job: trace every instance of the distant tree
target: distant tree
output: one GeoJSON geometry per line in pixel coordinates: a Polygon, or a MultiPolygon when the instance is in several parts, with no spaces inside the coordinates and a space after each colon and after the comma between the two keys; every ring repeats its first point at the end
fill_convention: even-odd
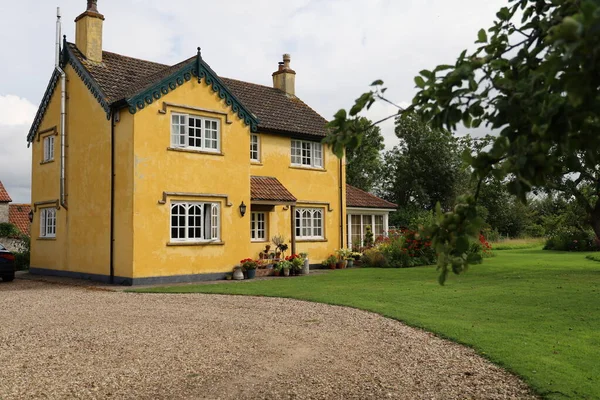
{"type": "MultiPolygon", "coordinates": [[[[487,30],[481,29],[478,34],[478,48],[472,53],[462,52],[454,65],[440,65],[431,70],[424,70],[414,79],[419,90],[409,108],[398,113],[414,112],[435,128],[445,127],[454,132],[460,123],[468,127],[478,127],[482,123],[499,133],[491,147],[465,157],[472,167],[479,182],[474,193],[460,198],[454,211],[441,214],[429,231],[439,256],[440,282],[444,282],[449,272],[460,273],[473,263],[482,261],[480,257],[468,255],[471,240],[479,231],[482,221],[477,214],[476,205],[482,183],[490,175],[503,182],[510,193],[525,201],[528,193],[537,187],[559,190],[574,198],[585,209],[588,223],[600,238],[600,47],[600,0],[509,0],[510,5],[501,9],[493,26],[487,30]]],[[[385,99],[383,81],[373,81],[374,90],[359,97],[350,111],[339,110],[330,124],[331,131],[326,140],[338,154],[342,154],[344,146],[353,146],[353,136],[346,134],[350,119],[378,99],[385,99]]]]}
{"type": "Polygon", "coordinates": [[[370,193],[381,178],[382,170],[382,158],[381,151],[384,150],[384,139],[378,126],[373,126],[371,121],[366,118],[362,117],[355,121],[356,126],[352,128],[357,132],[361,132],[362,135],[359,146],[355,148],[348,148],[346,152],[346,177],[347,183],[370,193]]]}
{"type": "Polygon", "coordinates": [[[383,184],[379,192],[387,199],[398,204],[400,208],[411,206],[416,209],[427,210],[432,210],[438,202],[445,208],[452,207],[458,189],[465,178],[461,156],[462,149],[458,140],[445,130],[439,129],[432,129],[415,117],[408,117],[397,121],[395,132],[399,140],[399,144],[384,154],[384,164],[385,172],[382,177],[383,184]]]}

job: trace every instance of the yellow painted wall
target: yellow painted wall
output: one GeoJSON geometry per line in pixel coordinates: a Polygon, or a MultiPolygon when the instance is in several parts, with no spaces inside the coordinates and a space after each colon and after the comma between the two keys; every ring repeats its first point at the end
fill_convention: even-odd
{"type": "MultiPolygon", "coordinates": [[[[317,208],[322,207],[324,211],[324,219],[325,241],[296,241],[296,253],[308,252],[311,263],[319,263],[325,258],[336,250],[340,248],[340,211],[341,207],[339,197],[339,159],[323,144],[324,156],[324,169],[312,169],[295,167],[291,166],[290,148],[292,139],[288,137],[264,133],[259,133],[261,150],[260,164],[252,164],[250,171],[252,175],[276,177],[298,200],[297,207],[317,208]],[[331,206],[313,204],[309,202],[326,202],[331,206]]],[[[269,213],[269,239],[276,234],[283,234],[289,243],[291,238],[290,211],[283,211],[282,207],[278,206],[275,213],[269,213]]],[[[264,245],[253,244],[252,248],[255,258],[264,245]]],[[[342,180],[342,188],[345,188],[345,166],[343,166],[342,180]]],[[[342,190],[343,199],[345,205],[345,190],[342,190]]]]}
{"type": "MultiPolygon", "coordinates": [[[[249,151],[249,128],[243,124],[206,84],[192,80],[135,114],[134,147],[134,278],[142,277],[227,272],[242,259],[248,257],[257,258],[265,243],[252,243],[250,239],[250,175],[275,176],[299,199],[299,206],[324,207],[326,241],[297,242],[297,252],[308,251],[312,262],[317,263],[340,247],[339,160],[325,148],[324,170],[320,171],[290,167],[290,137],[261,134],[261,165],[251,165],[249,151]],[[158,204],[163,192],[175,192],[227,194],[233,206],[228,208],[221,200],[221,239],[224,244],[216,245],[203,244],[170,246],[170,202],[174,200],[209,201],[215,200],[181,196],[167,198],[167,204],[158,204]],[[166,150],[170,147],[171,112],[180,112],[221,119],[221,155],[195,153],[166,150]],[[164,102],[228,113],[233,123],[227,124],[223,115],[169,106],[166,114],[160,113],[164,102]],[[249,207],[245,217],[240,217],[239,206],[242,201],[249,207]],[[331,203],[331,212],[324,206],[305,203],[312,201],[331,203]]],[[[268,235],[283,234],[289,243],[291,238],[290,211],[278,206],[268,216],[268,235]]]]}
{"type": "MultiPolygon", "coordinates": [[[[57,228],[55,241],[39,239],[39,210],[35,214],[33,225],[31,265],[34,267],[105,275],[109,275],[110,212],[110,123],[106,118],[106,114],[70,65],[65,70],[67,76],[66,141],[66,181],[68,210],[61,208],[57,213],[57,228]]],[[[60,135],[55,140],[55,162],[48,164],[40,165],[41,149],[42,142],[33,141],[32,203],[43,201],[59,199],[60,135]]],[[[39,130],[59,124],[60,110],[60,82],[56,88],[39,130]]]]}
{"type": "Polygon", "coordinates": [[[232,271],[232,267],[247,255],[250,241],[249,216],[241,217],[239,211],[240,203],[250,204],[249,151],[249,129],[236,117],[230,114],[231,124],[227,124],[224,115],[201,112],[191,112],[184,109],[169,107],[166,114],[159,114],[163,101],[225,112],[231,111],[204,82],[198,84],[197,80],[193,79],[135,114],[134,149],[134,277],[162,276],[232,271]],[[167,204],[158,204],[163,192],[181,192],[227,194],[232,204],[229,208],[221,198],[221,237],[222,245],[166,246],[170,241],[170,200],[215,201],[209,198],[179,197],[167,198],[167,204]],[[169,151],[171,130],[171,111],[196,114],[221,119],[221,155],[169,151]]]}
{"type": "MultiPolygon", "coordinates": [[[[31,144],[32,158],[32,185],[31,189],[32,205],[37,202],[54,201],[59,200],[60,146],[60,136],[55,136],[54,147],[54,161],[42,164],[43,156],[43,142],[37,134],[31,144]]],[[[30,263],[32,267],[55,269],[62,269],[66,262],[64,249],[66,248],[65,233],[65,214],[63,209],[57,211],[57,230],[55,239],[40,239],[40,207],[34,214],[31,230],[31,256],[30,263]]],[[[39,127],[38,132],[53,128],[60,129],[60,84],[59,82],[52,96],[45,115],[39,127]]]]}

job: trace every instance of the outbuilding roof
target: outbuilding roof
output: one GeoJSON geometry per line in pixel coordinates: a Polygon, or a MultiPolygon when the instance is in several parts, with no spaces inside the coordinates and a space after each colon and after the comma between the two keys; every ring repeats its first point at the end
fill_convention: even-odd
{"type": "Polygon", "coordinates": [[[3,185],[1,181],[0,182],[0,202],[11,202],[12,200],[3,185]]]}
{"type": "Polygon", "coordinates": [[[346,207],[367,208],[383,208],[396,209],[397,205],[393,203],[387,201],[367,192],[347,184],[346,187],[346,207]]]}

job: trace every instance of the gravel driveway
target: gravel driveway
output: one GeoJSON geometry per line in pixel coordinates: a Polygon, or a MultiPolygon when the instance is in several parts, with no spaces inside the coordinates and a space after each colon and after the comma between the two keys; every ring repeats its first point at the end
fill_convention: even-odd
{"type": "Polygon", "coordinates": [[[353,309],[285,299],[208,295],[131,294],[32,281],[18,280],[10,284],[0,284],[0,399],[63,398],[124,398],[147,399],[183,398],[196,399],[313,399],[380,399],[385,398],[422,399],[520,399],[532,397],[526,386],[517,379],[479,357],[471,350],[374,314],[353,309]]]}

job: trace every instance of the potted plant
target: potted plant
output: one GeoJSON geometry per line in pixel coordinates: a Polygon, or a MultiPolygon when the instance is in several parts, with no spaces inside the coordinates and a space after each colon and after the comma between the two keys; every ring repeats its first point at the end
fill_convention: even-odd
{"type": "Polygon", "coordinates": [[[280,270],[283,272],[283,276],[289,276],[290,274],[291,264],[289,261],[283,260],[278,263],[280,270]]]}
{"type": "Polygon", "coordinates": [[[302,269],[304,262],[302,258],[298,255],[294,254],[287,257],[286,256],[286,261],[289,261],[292,265],[291,271],[292,275],[299,275],[302,273],[302,269]]]}
{"type": "Polygon", "coordinates": [[[347,249],[340,249],[336,251],[338,258],[337,263],[337,267],[338,269],[342,269],[346,268],[348,262],[347,259],[350,255],[351,251],[347,249]]]}
{"type": "Polygon", "coordinates": [[[308,253],[306,252],[302,252],[299,254],[302,259],[303,259],[303,273],[304,275],[308,275],[309,274],[310,266],[309,262],[308,253]]]}
{"type": "Polygon", "coordinates": [[[336,267],[337,258],[335,255],[331,255],[325,259],[322,263],[322,265],[331,269],[335,269],[336,267]]]}
{"type": "Polygon", "coordinates": [[[280,263],[277,263],[273,265],[273,274],[274,276],[278,276],[280,275],[282,271],[282,267],[280,263]]]}
{"type": "Polygon", "coordinates": [[[276,235],[272,237],[272,243],[275,245],[276,249],[275,258],[280,259],[282,251],[281,252],[280,246],[284,244],[285,242],[285,237],[281,235],[276,235]]]}
{"type": "Polygon", "coordinates": [[[255,277],[258,264],[257,262],[249,258],[240,261],[241,267],[246,271],[247,275],[247,279],[252,279],[255,277]]]}

